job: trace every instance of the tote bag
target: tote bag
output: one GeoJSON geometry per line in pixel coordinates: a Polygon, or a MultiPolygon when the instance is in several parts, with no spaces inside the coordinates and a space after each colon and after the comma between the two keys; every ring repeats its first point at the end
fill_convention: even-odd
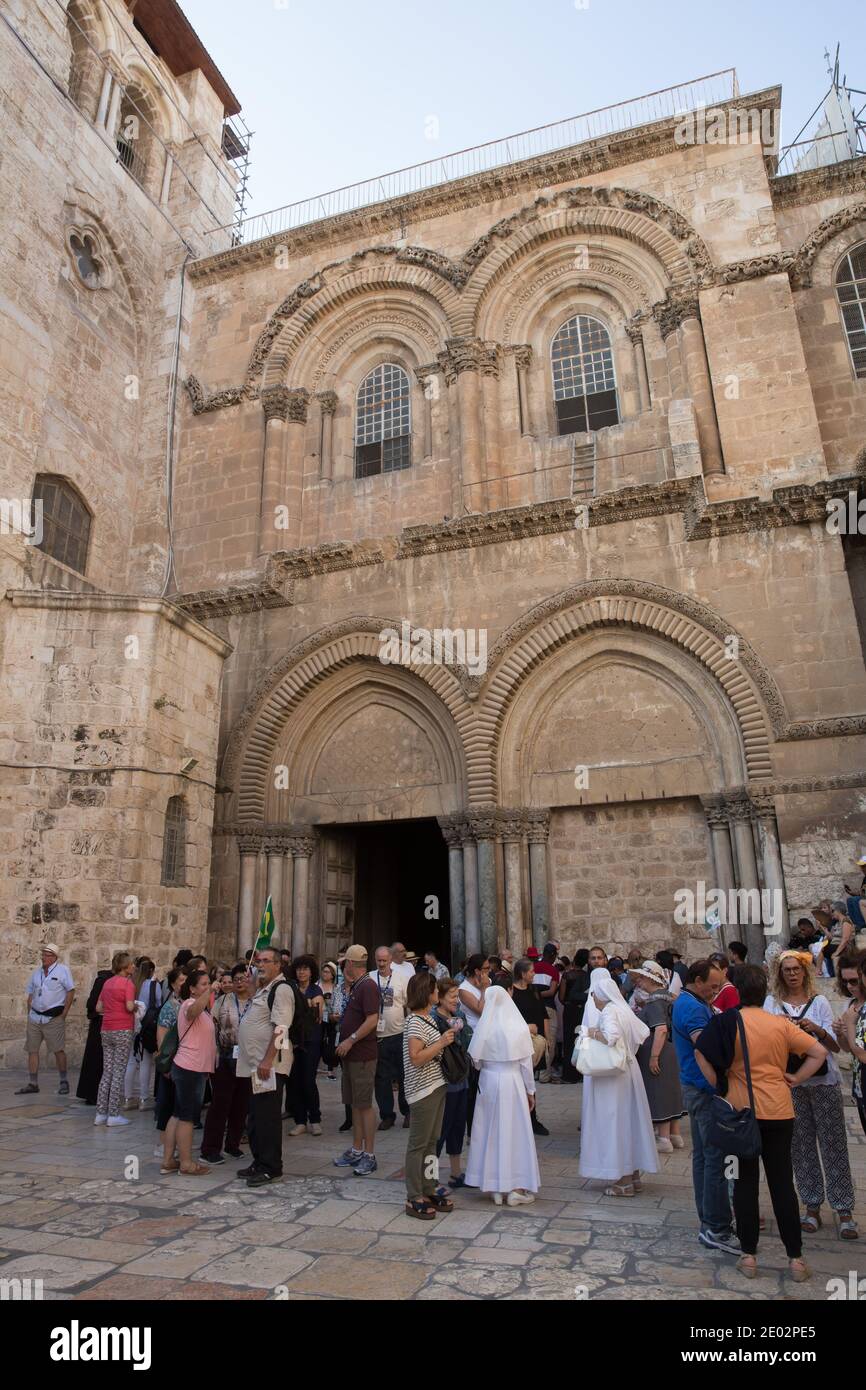
{"type": "Polygon", "coordinates": [[[572,1065],[585,1076],[596,1077],[613,1076],[625,1071],[628,1064],[628,1054],[624,1040],[620,1039],[612,1045],[591,1038],[582,1030],[576,1042],[572,1058],[572,1065]]]}

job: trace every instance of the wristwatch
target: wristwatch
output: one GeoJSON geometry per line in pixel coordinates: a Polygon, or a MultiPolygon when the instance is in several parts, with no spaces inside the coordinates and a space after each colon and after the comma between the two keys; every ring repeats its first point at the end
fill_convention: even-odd
{"type": "Polygon", "coordinates": [[[353,1032],[350,1036],[350,1038],[353,1042],[357,1040],[357,1036],[355,1032],[353,1032]]]}

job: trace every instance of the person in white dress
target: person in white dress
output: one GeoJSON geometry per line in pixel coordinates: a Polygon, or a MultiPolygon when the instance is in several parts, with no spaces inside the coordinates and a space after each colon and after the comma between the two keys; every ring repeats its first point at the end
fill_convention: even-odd
{"type": "Polygon", "coordinates": [[[611,1046],[622,1040],[628,1057],[625,1069],[609,1076],[585,1076],[583,1086],[579,1172],[582,1177],[611,1180],[603,1195],[619,1197],[633,1196],[642,1189],[641,1171],[656,1172],[658,1167],[656,1144],[650,1110],[636,1054],[649,1031],[628,1006],[607,969],[595,969],[590,977],[590,990],[581,1031],[611,1046]]]}
{"type": "Polygon", "coordinates": [[[532,1202],[541,1182],[530,1116],[535,1104],[535,1083],[532,1065],[532,1041],[528,1026],[507,991],[498,985],[486,989],[482,1012],[468,1049],[472,1063],[481,1071],[466,1171],[466,1185],[492,1194],[495,1204],[513,1206],[532,1202]]]}

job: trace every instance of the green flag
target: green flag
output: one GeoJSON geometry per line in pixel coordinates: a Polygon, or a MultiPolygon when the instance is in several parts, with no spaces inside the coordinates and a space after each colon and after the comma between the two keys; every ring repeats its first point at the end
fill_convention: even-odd
{"type": "Polygon", "coordinates": [[[253,956],[258,949],[270,946],[275,926],[271,895],[269,895],[263,912],[257,938],[253,950],[253,956]]]}

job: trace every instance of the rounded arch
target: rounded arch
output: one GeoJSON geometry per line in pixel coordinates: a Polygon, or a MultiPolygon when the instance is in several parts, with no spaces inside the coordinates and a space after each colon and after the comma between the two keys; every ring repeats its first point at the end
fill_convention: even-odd
{"type": "Polygon", "coordinates": [[[69,96],[88,119],[93,119],[97,111],[104,70],[99,60],[107,45],[107,37],[102,7],[94,0],[71,0],[66,9],[66,27],[70,50],[70,61],[67,82],[69,96]]]}
{"type": "Polygon", "coordinates": [[[277,745],[284,729],[318,685],[345,667],[363,667],[367,680],[394,685],[399,677],[404,690],[407,681],[420,700],[422,686],[427,693],[423,697],[430,711],[436,709],[442,730],[453,730],[452,745],[463,769],[465,744],[473,713],[461,682],[466,674],[462,669],[443,665],[412,665],[411,670],[382,664],[383,632],[401,632],[401,622],[375,617],[354,617],[314,633],[285,654],[269,671],[252,694],[231,732],[222,761],[221,778],[234,799],[233,819],[242,822],[261,822],[273,780],[269,775],[277,745]]]}
{"type": "Polygon", "coordinates": [[[821,221],[804,240],[796,252],[791,277],[794,288],[807,288],[812,286],[833,287],[835,269],[846,250],[866,237],[866,202],[861,201],[840,209],[821,221]]]}
{"type": "MultiPolygon", "coordinates": [[[[402,343],[416,366],[432,361],[448,332],[448,325],[440,307],[425,294],[411,293],[399,288],[358,293],[349,303],[315,310],[290,341],[282,343],[279,368],[287,385],[316,390],[338,378],[349,363],[372,342],[384,340],[402,343]]],[[[278,366],[275,356],[269,363],[268,374],[272,375],[278,366]]]]}
{"type": "Polygon", "coordinates": [[[477,746],[485,749],[470,767],[470,797],[474,805],[497,801],[499,752],[503,722],[510,706],[528,675],[557,649],[601,628],[641,629],[685,651],[711,675],[731,709],[742,743],[744,769],[747,780],[767,779],[772,773],[770,742],[786,726],[786,714],[779,690],[748,642],[705,604],[658,586],[631,580],[596,580],[566,590],[533,609],[504,633],[490,653],[488,671],[476,715],[477,746]],[[737,640],[738,659],[728,657],[732,637],[737,640]]]}

